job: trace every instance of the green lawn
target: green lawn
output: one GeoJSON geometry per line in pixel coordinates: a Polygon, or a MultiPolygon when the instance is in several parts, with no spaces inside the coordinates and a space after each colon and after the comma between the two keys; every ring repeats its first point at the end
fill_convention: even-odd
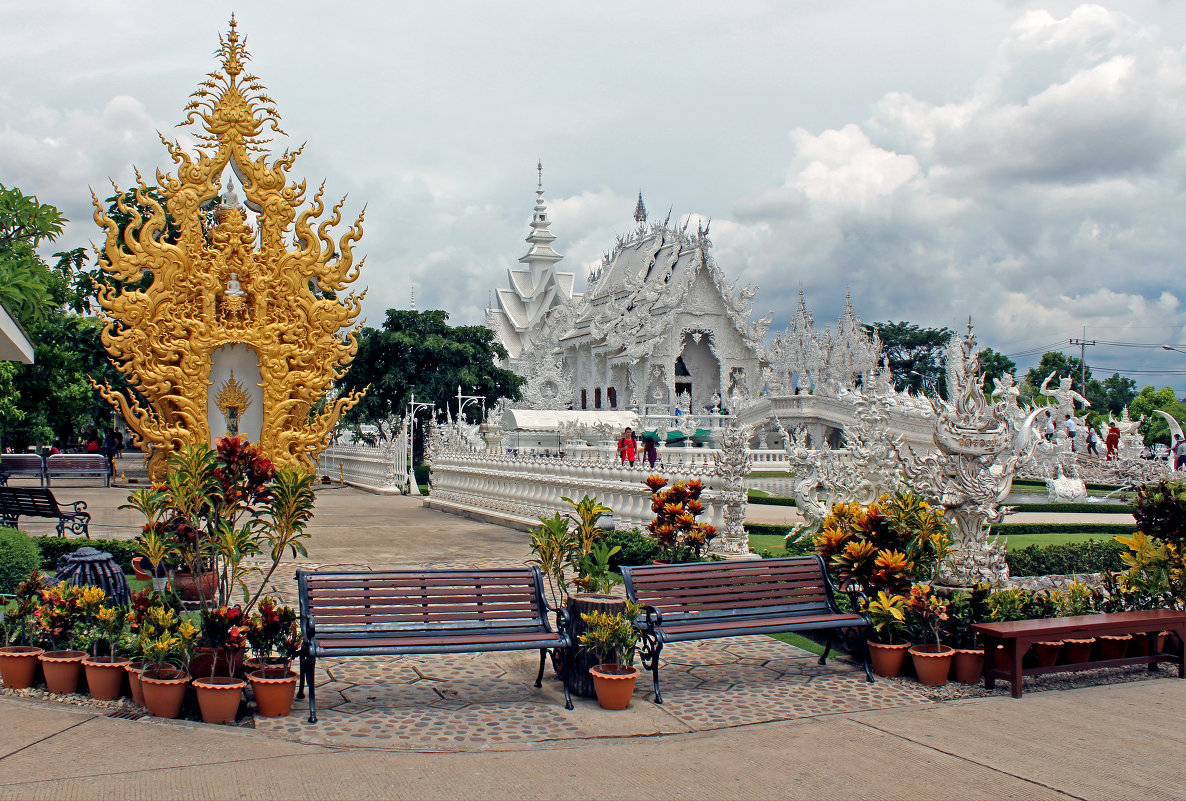
{"type": "MultiPolygon", "coordinates": [[[[1111,534],[1093,533],[1060,533],[1052,533],[1013,535],[1006,537],[1007,547],[1015,549],[1033,545],[1040,545],[1059,544],[1069,542],[1080,542],[1092,539],[1106,540],[1111,538],[1111,534]]],[[[765,534],[751,534],[749,538],[751,549],[760,553],[763,549],[777,550],[784,548],[784,540],[782,536],[765,534]]]]}
{"type": "Polygon", "coordinates": [[[818,655],[823,655],[824,648],[821,644],[802,636],[792,632],[767,635],[773,638],[783,642],[803,649],[818,655]]]}
{"type": "Polygon", "coordinates": [[[788,472],[770,471],[763,472],[761,471],[757,471],[749,474],[748,478],[794,478],[793,474],[788,472]]]}

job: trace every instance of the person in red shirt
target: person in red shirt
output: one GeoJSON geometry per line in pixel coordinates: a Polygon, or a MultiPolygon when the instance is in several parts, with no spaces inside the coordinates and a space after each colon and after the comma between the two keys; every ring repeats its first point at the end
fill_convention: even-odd
{"type": "Polygon", "coordinates": [[[1105,439],[1106,449],[1106,460],[1110,461],[1115,460],[1118,456],[1118,445],[1120,437],[1120,432],[1117,426],[1113,424],[1109,428],[1105,439]]]}
{"type": "Polygon", "coordinates": [[[621,461],[626,462],[633,466],[636,460],[637,450],[637,440],[631,428],[627,427],[624,432],[623,437],[618,440],[617,447],[621,461]]]}

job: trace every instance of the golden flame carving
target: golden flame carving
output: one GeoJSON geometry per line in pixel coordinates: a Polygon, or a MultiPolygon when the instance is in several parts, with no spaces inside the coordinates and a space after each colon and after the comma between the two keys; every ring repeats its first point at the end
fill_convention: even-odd
{"type": "Polygon", "coordinates": [[[195,158],[178,144],[161,137],[177,168],[176,176],[158,171],[156,179],[165,199],[165,209],[147,193],[147,186],[137,170],[136,200],[149,214],[119,201],[118,210],[132,219],[123,234],[92,191],[96,223],[106,230],[102,267],[117,282],[100,290],[98,299],[106,324],[101,338],[112,359],[147,403],[99,385],[101,394],[121,411],[138,446],[150,448],[149,470],[154,479],[162,475],[167,454],[186,443],[209,442],[208,407],[212,353],[221,346],[241,342],[258,353],[261,376],[263,425],[259,444],[274,463],[312,467],[340,415],[358,402],[362,393],[353,393],[319,406],[332,382],[343,374],[358,349],[354,326],[364,294],[342,294],[357,279],[364,260],[354,264],[353,245],[360,239],[365,209],[335,242],[331,233],[341,223],[342,199],[323,221],[322,185],[304,210],[306,182],[288,183],[286,175],[303,146],[270,161],[265,130],[281,133],[279,115],[258,78],[243,71],[249,58],[232,17],[228,34],[220,37],[220,66],[191,96],[184,123],[200,143],[195,158]],[[225,201],[213,214],[208,213],[228,164],[242,185],[247,207],[256,213],[258,236],[241,207],[225,201]],[[166,210],[181,232],[175,244],[165,241],[166,210]],[[153,279],[144,291],[132,288],[147,274],[153,279]]]}
{"type": "Polygon", "coordinates": [[[225,416],[231,407],[236,408],[241,415],[251,406],[252,400],[247,393],[245,387],[235,379],[232,369],[229,377],[223,384],[216,398],[216,405],[225,416]]]}

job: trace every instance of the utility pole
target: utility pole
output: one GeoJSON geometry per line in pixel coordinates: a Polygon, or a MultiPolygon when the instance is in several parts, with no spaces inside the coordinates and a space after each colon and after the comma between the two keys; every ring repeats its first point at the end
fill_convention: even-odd
{"type": "Polygon", "coordinates": [[[1075,338],[1068,340],[1071,346],[1079,346],[1081,351],[1081,392],[1086,398],[1086,372],[1085,349],[1088,346],[1096,346],[1096,340],[1087,341],[1085,338],[1085,326],[1083,332],[1083,338],[1075,338]]]}

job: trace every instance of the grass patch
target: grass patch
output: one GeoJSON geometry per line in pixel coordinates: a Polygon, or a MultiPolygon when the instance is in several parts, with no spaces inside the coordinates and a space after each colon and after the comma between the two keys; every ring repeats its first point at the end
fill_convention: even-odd
{"type": "Polygon", "coordinates": [[[747,502],[762,505],[791,506],[796,506],[795,499],[771,496],[764,492],[759,490],[749,490],[747,496],[747,502]]]}
{"type": "Polygon", "coordinates": [[[785,541],[783,536],[772,534],[755,534],[751,533],[749,537],[750,546],[755,552],[759,552],[765,549],[778,550],[785,548],[785,541]]]}
{"type": "Polygon", "coordinates": [[[774,639],[800,648],[815,654],[822,656],[824,652],[824,646],[808,638],[793,632],[787,632],[768,635],[774,639]]]}
{"type": "Polygon", "coordinates": [[[1075,543],[1093,540],[1110,540],[1112,536],[1096,533],[1067,533],[1060,532],[1040,534],[1006,536],[1007,550],[1014,550],[1033,545],[1042,546],[1056,544],[1075,543]]]}
{"type": "Polygon", "coordinates": [[[754,489],[748,490],[748,495],[750,499],[755,498],[761,498],[770,497],[768,492],[760,490],[754,489]]]}
{"type": "Polygon", "coordinates": [[[1095,514],[1133,514],[1134,506],[1128,504],[1086,503],[1025,503],[1023,504],[1013,504],[1014,513],[1033,512],[1060,513],[1095,514]]]}
{"type": "Polygon", "coordinates": [[[794,474],[783,471],[756,471],[749,474],[749,478],[793,478],[794,474]]]}

